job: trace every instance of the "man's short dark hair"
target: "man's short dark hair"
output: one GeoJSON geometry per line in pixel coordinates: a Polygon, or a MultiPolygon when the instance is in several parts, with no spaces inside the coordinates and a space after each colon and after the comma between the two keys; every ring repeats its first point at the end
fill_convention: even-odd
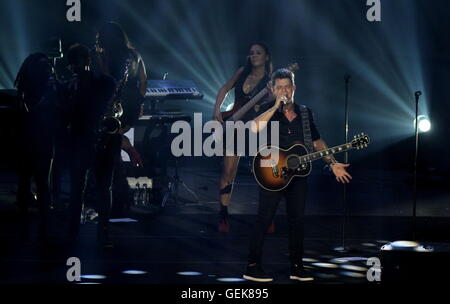
{"type": "Polygon", "coordinates": [[[67,55],[67,59],[69,64],[76,64],[80,62],[82,59],[82,61],[89,60],[90,52],[88,47],[84,45],[78,43],[73,45],[68,49],[67,55]]]}
{"type": "Polygon", "coordinates": [[[272,88],[275,84],[276,79],[290,79],[293,86],[294,84],[295,86],[295,77],[294,73],[287,69],[283,68],[281,69],[279,69],[274,72],[271,77],[271,82],[272,88]]]}

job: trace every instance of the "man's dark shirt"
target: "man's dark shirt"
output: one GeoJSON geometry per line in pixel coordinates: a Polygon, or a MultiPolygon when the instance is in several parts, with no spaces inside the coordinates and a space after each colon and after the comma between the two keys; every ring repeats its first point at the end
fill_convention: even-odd
{"type": "Polygon", "coordinates": [[[96,131],[98,130],[101,118],[107,109],[107,105],[114,92],[115,86],[114,80],[108,76],[102,76],[96,77],[91,73],[89,72],[80,79],[76,93],[72,95],[72,99],[70,102],[68,117],[69,123],[71,127],[71,134],[77,139],[85,142],[92,143],[95,141],[96,131]]]}
{"type": "MultiPolygon", "coordinates": [[[[295,103],[295,111],[297,115],[294,119],[290,122],[281,111],[277,110],[269,121],[267,130],[268,142],[271,143],[271,130],[270,128],[271,122],[278,121],[279,123],[279,146],[284,149],[288,148],[294,144],[300,142],[298,143],[304,144],[303,128],[300,107],[295,103]]],[[[311,132],[311,137],[312,141],[320,140],[320,135],[315,124],[312,111],[308,107],[308,113],[309,121],[311,132]]],[[[273,102],[271,104],[265,107],[259,113],[263,113],[273,106],[273,102]]]]}

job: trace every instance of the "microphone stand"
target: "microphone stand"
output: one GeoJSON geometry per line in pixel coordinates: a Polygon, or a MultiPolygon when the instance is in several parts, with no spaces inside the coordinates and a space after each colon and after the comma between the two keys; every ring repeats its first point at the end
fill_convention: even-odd
{"type": "MultiPolygon", "coordinates": [[[[342,226],[342,237],[341,242],[342,246],[335,248],[336,251],[343,252],[348,252],[349,249],[345,246],[346,223],[347,219],[347,208],[346,204],[347,196],[346,189],[346,185],[344,182],[343,187],[343,196],[342,200],[344,216],[342,226]]],[[[347,143],[348,141],[349,119],[348,106],[348,102],[349,82],[351,77],[348,73],[344,76],[345,84],[345,104],[344,109],[345,113],[345,117],[344,128],[345,126],[344,142],[347,143]]],[[[344,151],[344,163],[348,164],[348,151],[344,151]]]]}
{"type": "Polygon", "coordinates": [[[416,214],[417,194],[417,169],[418,147],[419,134],[418,129],[418,112],[419,96],[422,94],[421,91],[416,91],[415,94],[415,144],[414,163],[413,184],[413,240],[416,240],[416,214]]]}

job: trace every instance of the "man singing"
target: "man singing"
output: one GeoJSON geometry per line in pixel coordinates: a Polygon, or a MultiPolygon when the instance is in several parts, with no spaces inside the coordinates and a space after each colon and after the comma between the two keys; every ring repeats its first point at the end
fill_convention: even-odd
{"type": "MultiPolygon", "coordinates": [[[[263,282],[273,281],[273,277],[265,273],[261,264],[261,259],[265,233],[273,219],[282,196],[286,199],[286,212],[288,220],[289,256],[291,265],[290,270],[290,280],[309,281],[314,279],[307,276],[304,270],[302,261],[303,253],[304,225],[304,211],[307,189],[307,177],[295,177],[287,187],[280,191],[270,191],[259,187],[259,205],[256,223],[250,235],[250,242],[247,268],[243,277],[248,280],[263,282]]],[[[327,148],[325,141],[321,138],[314,122],[312,112],[305,107],[303,114],[300,107],[294,103],[295,83],[293,73],[285,68],[273,72],[271,79],[272,92],[276,99],[275,104],[256,118],[253,131],[258,132],[267,126],[270,128],[270,122],[279,122],[279,138],[280,148],[285,149],[297,143],[305,144],[306,138],[310,139],[315,150],[322,150],[327,148]],[[309,124],[310,132],[304,132],[303,126],[309,124]],[[305,122],[302,117],[308,117],[305,122]]],[[[347,183],[351,180],[350,174],[344,169],[350,165],[337,162],[332,155],[323,157],[330,167],[338,182],[347,183]]]]}

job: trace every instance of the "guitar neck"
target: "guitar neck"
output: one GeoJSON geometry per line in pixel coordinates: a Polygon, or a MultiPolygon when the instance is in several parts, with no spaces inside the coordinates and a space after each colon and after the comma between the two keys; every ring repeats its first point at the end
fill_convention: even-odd
{"type": "Polygon", "coordinates": [[[352,149],[353,147],[351,143],[347,143],[342,145],[341,145],[330,148],[305,155],[299,157],[301,163],[305,163],[319,159],[331,155],[347,151],[352,149]]]}
{"type": "Polygon", "coordinates": [[[267,87],[262,90],[256,95],[248,102],[244,105],[237,111],[227,120],[231,121],[235,121],[239,120],[244,116],[246,112],[252,108],[260,99],[266,95],[268,91],[267,87]]]}

